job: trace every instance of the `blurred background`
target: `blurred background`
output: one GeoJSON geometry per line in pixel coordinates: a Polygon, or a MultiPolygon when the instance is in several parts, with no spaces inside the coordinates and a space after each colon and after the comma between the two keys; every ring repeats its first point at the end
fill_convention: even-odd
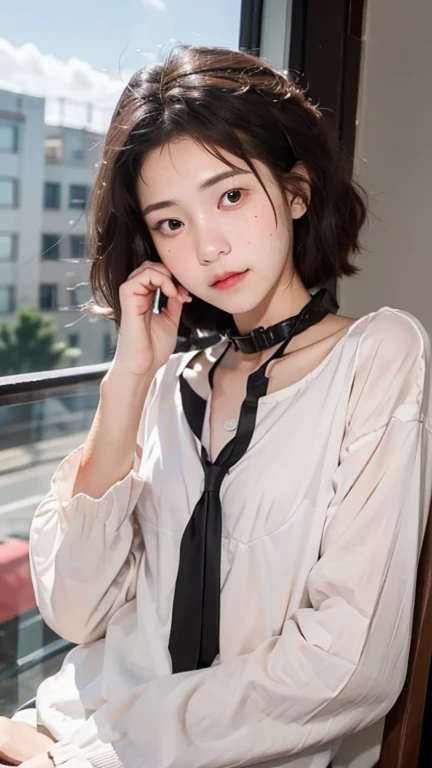
{"type": "Polygon", "coordinates": [[[113,355],[116,341],[113,323],[81,310],[89,295],[86,244],[86,208],[112,110],[133,71],[159,61],[175,42],[241,48],[262,56],[278,68],[294,70],[335,127],[354,174],[369,194],[371,209],[358,262],[360,275],[335,285],[342,313],[357,317],[387,305],[414,312],[432,334],[432,306],[429,282],[432,272],[429,238],[432,203],[431,95],[432,51],[429,39],[432,22],[432,0],[284,0],[218,0],[217,4],[190,0],[76,0],[72,5],[53,0],[16,0],[0,7],[0,714],[8,714],[33,694],[40,679],[57,669],[68,646],[43,624],[35,607],[28,569],[28,531],[36,505],[49,488],[50,478],[59,461],[85,439],[98,399],[99,383],[113,355]]]}

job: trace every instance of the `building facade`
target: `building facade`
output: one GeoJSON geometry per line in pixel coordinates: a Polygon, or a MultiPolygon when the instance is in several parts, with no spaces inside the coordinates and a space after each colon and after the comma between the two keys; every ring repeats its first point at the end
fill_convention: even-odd
{"type": "Polygon", "coordinates": [[[44,119],[45,99],[0,90],[0,322],[14,322],[17,310],[24,305],[32,305],[54,321],[56,328],[56,341],[66,342],[72,350],[67,365],[86,365],[109,360],[115,342],[113,322],[81,312],[80,307],[89,297],[85,209],[101,153],[104,136],[85,129],[46,125],[44,119]]]}

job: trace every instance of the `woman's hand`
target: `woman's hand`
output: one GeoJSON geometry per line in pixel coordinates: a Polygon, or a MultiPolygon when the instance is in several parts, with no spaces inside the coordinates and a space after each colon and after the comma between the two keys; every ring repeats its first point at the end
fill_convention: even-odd
{"type": "Polygon", "coordinates": [[[118,367],[122,372],[143,375],[155,372],[165,364],[175,348],[178,330],[183,304],[192,300],[185,288],[175,285],[171,273],[163,264],[146,261],[128,277],[125,283],[120,286],[119,293],[121,308],[121,320],[116,351],[112,365],[118,367]],[[159,287],[168,299],[167,306],[158,315],[152,312],[153,296],[159,287]]]}
{"type": "Polygon", "coordinates": [[[43,734],[38,732],[34,727],[26,723],[11,720],[5,717],[0,717],[0,758],[14,765],[22,764],[44,752],[46,753],[54,743],[54,740],[43,734]]]}

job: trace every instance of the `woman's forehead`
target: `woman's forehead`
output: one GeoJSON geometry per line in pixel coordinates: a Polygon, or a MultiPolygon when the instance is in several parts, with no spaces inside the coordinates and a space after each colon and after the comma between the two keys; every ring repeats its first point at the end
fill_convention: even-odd
{"type": "MultiPolygon", "coordinates": [[[[206,181],[220,174],[238,172],[242,174],[246,173],[252,175],[251,169],[244,160],[223,149],[215,148],[221,157],[216,156],[213,148],[209,148],[188,137],[183,137],[171,141],[150,151],[142,162],[138,184],[148,190],[167,189],[168,184],[174,188],[194,187],[198,190],[204,188],[206,181]]],[[[262,176],[267,176],[267,168],[261,163],[254,161],[254,165],[262,176]]]]}
{"type": "MultiPolygon", "coordinates": [[[[159,176],[166,174],[190,176],[192,172],[203,168],[203,174],[207,168],[219,171],[226,167],[226,163],[214,155],[211,150],[188,137],[178,138],[150,151],[144,159],[141,168],[141,175],[148,177],[159,176]]],[[[243,161],[221,148],[220,153],[230,163],[240,166],[248,167],[243,161]]]]}

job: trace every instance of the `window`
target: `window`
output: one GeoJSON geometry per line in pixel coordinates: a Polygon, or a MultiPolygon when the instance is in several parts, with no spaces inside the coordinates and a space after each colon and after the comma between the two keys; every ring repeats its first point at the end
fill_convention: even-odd
{"type": "Polygon", "coordinates": [[[0,152],[15,153],[18,151],[18,126],[1,122],[0,125],[0,152]]]}
{"type": "Polygon", "coordinates": [[[73,259],[81,259],[85,258],[86,254],[85,250],[86,240],[85,235],[70,235],[70,257],[73,259]]]}
{"type": "Polygon", "coordinates": [[[8,314],[14,312],[15,308],[15,290],[14,286],[10,285],[2,285],[0,288],[0,314],[8,314]]]}
{"type": "Polygon", "coordinates": [[[47,163],[53,164],[62,162],[63,152],[63,142],[62,138],[47,138],[44,143],[45,159],[47,163]]]}
{"type": "Polygon", "coordinates": [[[0,262],[15,261],[17,254],[17,235],[14,233],[0,233],[0,262]]]}
{"type": "Polygon", "coordinates": [[[39,305],[40,310],[57,310],[57,284],[41,284],[40,286],[39,305]]]}
{"type": "Polygon", "coordinates": [[[80,345],[80,334],[77,333],[73,333],[68,335],[67,339],[67,343],[68,347],[73,348],[79,347],[80,345]]]}
{"type": "Polygon", "coordinates": [[[88,282],[81,282],[76,285],[72,288],[68,288],[69,298],[69,305],[71,309],[76,309],[85,305],[91,298],[91,293],[90,286],[88,282]]]}
{"type": "Polygon", "coordinates": [[[6,178],[0,178],[0,208],[16,208],[18,200],[18,183],[16,179],[6,178]]]}
{"type": "Polygon", "coordinates": [[[84,160],[84,150],[80,148],[75,148],[71,150],[71,159],[74,161],[80,161],[84,160]]]}
{"type": "Polygon", "coordinates": [[[47,209],[56,210],[60,209],[60,201],[61,187],[60,183],[50,182],[45,182],[44,189],[44,208],[47,209]]]}
{"type": "Polygon", "coordinates": [[[43,234],[42,239],[42,246],[41,259],[47,261],[58,261],[60,257],[60,242],[61,236],[57,234],[43,234]]]}
{"type": "Polygon", "coordinates": [[[69,190],[69,207],[73,209],[85,209],[87,201],[88,195],[88,187],[84,185],[70,185],[69,190]]]}

